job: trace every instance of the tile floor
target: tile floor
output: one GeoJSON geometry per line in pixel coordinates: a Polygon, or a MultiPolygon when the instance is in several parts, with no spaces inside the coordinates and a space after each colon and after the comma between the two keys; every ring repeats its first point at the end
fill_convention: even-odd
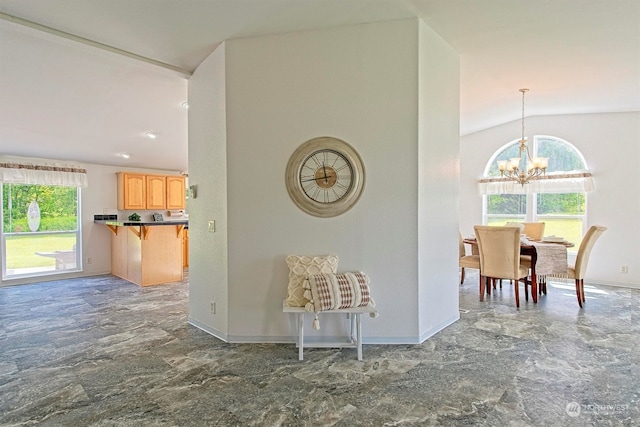
{"type": "Polygon", "coordinates": [[[141,288],[109,275],[0,288],[0,426],[16,426],[443,426],[479,425],[496,426],[640,426],[640,290],[607,287],[587,288],[586,309],[579,310],[572,285],[555,284],[536,306],[521,299],[521,309],[515,309],[512,289],[508,284],[482,304],[477,298],[477,277],[470,273],[460,291],[461,320],[419,345],[364,345],[364,361],[357,362],[354,349],[305,349],[305,361],[299,362],[294,344],[226,344],[187,324],[188,282],[141,288]]]}

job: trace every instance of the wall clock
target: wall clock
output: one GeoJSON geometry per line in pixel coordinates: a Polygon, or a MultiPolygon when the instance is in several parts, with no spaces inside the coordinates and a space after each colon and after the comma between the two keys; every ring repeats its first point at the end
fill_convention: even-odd
{"type": "Polygon", "coordinates": [[[290,158],[286,167],[285,180],[287,190],[293,202],[302,210],[311,215],[319,217],[333,217],[341,214],[353,207],[360,197],[364,189],[365,175],[364,165],[357,151],[350,145],[344,141],[331,137],[318,137],[305,142],[296,149],[290,158]]]}

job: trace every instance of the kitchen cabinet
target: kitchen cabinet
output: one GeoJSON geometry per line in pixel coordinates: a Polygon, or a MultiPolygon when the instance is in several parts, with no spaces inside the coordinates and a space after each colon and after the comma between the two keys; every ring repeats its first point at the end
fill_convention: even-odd
{"type": "Polygon", "coordinates": [[[146,209],[146,182],[145,175],[136,173],[122,172],[117,172],[117,208],[120,210],[135,210],[146,209]]]}
{"type": "Polygon", "coordinates": [[[117,172],[117,208],[120,210],[153,210],[157,211],[166,210],[181,210],[186,208],[185,185],[185,176],[161,175],[153,175],[130,172],[117,172]]]}
{"type": "Polygon", "coordinates": [[[158,175],[145,175],[146,189],[146,209],[153,210],[162,210],[166,209],[166,198],[167,194],[166,189],[166,177],[158,175]]]}
{"type": "Polygon", "coordinates": [[[186,208],[186,184],[184,176],[166,176],[166,210],[182,210],[186,208]]]}

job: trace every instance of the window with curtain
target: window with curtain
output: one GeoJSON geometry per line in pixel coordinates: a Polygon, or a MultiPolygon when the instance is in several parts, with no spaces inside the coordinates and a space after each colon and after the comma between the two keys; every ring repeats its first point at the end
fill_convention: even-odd
{"type": "Polygon", "coordinates": [[[536,136],[528,146],[532,157],[540,156],[550,158],[546,178],[523,185],[501,179],[496,161],[518,156],[518,141],[516,140],[504,146],[493,155],[485,167],[484,177],[480,180],[479,187],[484,199],[483,208],[483,224],[502,225],[509,221],[525,222],[545,222],[545,235],[561,236],[576,244],[570,251],[577,251],[586,227],[587,202],[586,192],[593,188],[593,183],[584,158],[580,152],[569,142],[553,136],[536,136]]]}
{"type": "Polygon", "coordinates": [[[3,205],[2,212],[2,274],[3,280],[16,278],[65,273],[82,270],[80,212],[80,187],[86,186],[86,171],[73,165],[35,159],[8,158],[4,155],[0,160],[0,174],[3,205]]]}

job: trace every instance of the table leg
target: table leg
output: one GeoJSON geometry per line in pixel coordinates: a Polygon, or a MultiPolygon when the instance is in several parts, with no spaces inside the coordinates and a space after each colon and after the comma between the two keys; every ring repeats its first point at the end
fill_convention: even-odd
{"type": "Polygon", "coordinates": [[[531,256],[531,291],[532,295],[533,303],[537,303],[538,298],[537,279],[535,270],[535,266],[537,261],[537,253],[535,249],[535,247],[531,256]]]}

